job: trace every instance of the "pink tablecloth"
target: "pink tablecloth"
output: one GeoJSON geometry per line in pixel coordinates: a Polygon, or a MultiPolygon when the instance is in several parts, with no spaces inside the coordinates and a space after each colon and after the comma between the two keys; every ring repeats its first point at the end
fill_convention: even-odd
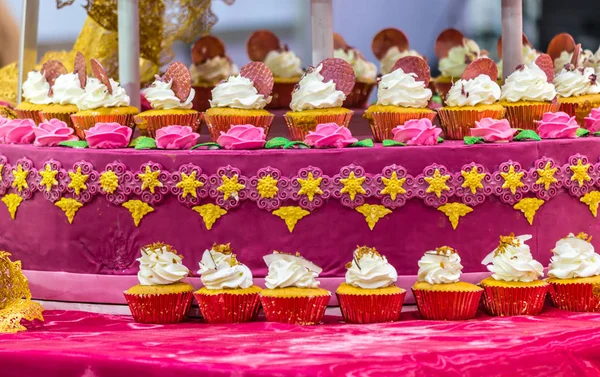
{"type": "Polygon", "coordinates": [[[304,327],[262,322],[238,325],[208,325],[198,322],[164,326],[134,324],[130,317],[103,315],[72,311],[49,311],[45,313],[46,324],[23,333],[11,335],[0,335],[0,377],[74,377],[237,376],[429,376],[600,376],[600,314],[571,313],[548,308],[541,316],[535,317],[493,318],[481,315],[474,320],[462,322],[430,322],[419,320],[417,313],[403,313],[402,321],[389,324],[363,325],[340,324],[338,317],[327,316],[325,325],[304,327]]]}

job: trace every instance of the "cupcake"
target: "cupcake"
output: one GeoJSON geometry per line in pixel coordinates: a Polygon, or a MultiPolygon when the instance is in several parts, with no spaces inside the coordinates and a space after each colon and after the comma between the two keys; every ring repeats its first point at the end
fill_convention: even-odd
{"type": "Polygon", "coordinates": [[[459,281],[462,268],[461,259],[455,249],[444,246],[432,251],[426,252],[419,262],[418,280],[412,288],[417,304],[420,315],[425,319],[436,320],[463,320],[475,317],[483,289],[475,285],[459,281]]]}
{"type": "MultiPolygon", "coordinates": [[[[555,75],[559,74],[567,64],[573,63],[573,55],[575,50],[576,44],[572,36],[567,33],[560,33],[551,40],[548,46],[547,53],[553,59],[554,71],[555,75]]],[[[581,53],[576,59],[576,64],[574,65],[580,66],[583,64],[584,56],[581,53]]]]}
{"type": "Polygon", "coordinates": [[[518,66],[516,70],[507,77],[505,82],[501,89],[500,104],[506,109],[506,117],[513,128],[527,129],[537,131],[536,121],[541,120],[544,113],[550,112],[554,112],[558,110],[558,103],[554,100],[556,96],[556,90],[552,83],[553,75],[551,57],[545,54],[541,54],[532,64],[518,66]]]}
{"type": "Polygon", "coordinates": [[[135,322],[164,324],[182,322],[185,318],[192,302],[194,287],[181,281],[188,276],[190,270],[182,264],[182,257],[170,246],[159,242],[145,246],[141,249],[142,257],[137,259],[140,263],[140,270],[138,274],[139,284],[124,292],[125,296],[135,322]]]}
{"type": "Polygon", "coordinates": [[[57,119],[65,123],[72,128],[73,124],[70,116],[79,110],[76,104],[78,99],[83,95],[87,79],[87,71],[85,59],[82,53],[77,52],[74,65],[74,71],[71,73],[66,73],[61,74],[56,78],[52,87],[52,104],[44,108],[40,113],[41,119],[47,121],[53,119],[57,119]]]}
{"type": "Polygon", "coordinates": [[[179,62],[173,62],[168,67],[163,77],[159,77],[147,88],[141,92],[149,102],[152,108],[139,114],[134,118],[137,127],[141,134],[146,136],[155,137],[158,129],[172,125],[186,126],[191,128],[194,133],[200,128],[201,114],[197,111],[192,109],[192,101],[195,95],[195,91],[191,87],[191,79],[190,72],[184,64],[179,62]]]}
{"type": "MultiPolygon", "coordinates": [[[[522,39],[522,64],[527,65],[532,65],[541,54],[529,43],[527,36],[523,32],[522,39]]],[[[498,72],[498,80],[503,80],[503,71],[502,48],[502,36],[500,36],[497,43],[497,53],[500,59],[497,64],[498,72]]]]}
{"type": "Polygon", "coordinates": [[[497,70],[495,63],[489,58],[483,57],[472,62],[464,72],[462,78],[453,84],[446,98],[446,106],[438,110],[441,126],[447,139],[462,139],[470,133],[470,129],[474,127],[476,121],[486,118],[503,119],[505,112],[504,107],[497,102],[501,95],[501,90],[496,82],[497,70]]]}
{"type": "Polygon", "coordinates": [[[302,325],[311,325],[321,322],[331,295],[329,291],[319,288],[319,283],[316,279],[322,269],[299,255],[274,252],[274,253],[263,257],[268,267],[268,273],[265,279],[266,288],[260,292],[260,300],[268,321],[288,323],[302,325]]]}
{"type": "Polygon", "coordinates": [[[189,69],[191,76],[193,88],[195,92],[195,96],[193,99],[193,110],[204,112],[210,107],[211,91],[219,82],[239,73],[239,69],[226,54],[225,46],[221,40],[211,35],[201,37],[193,46],[191,51],[192,59],[192,64],[189,69]]]}
{"type": "Polygon", "coordinates": [[[300,80],[303,74],[300,58],[292,51],[288,49],[287,45],[282,45],[278,37],[272,32],[268,30],[257,30],[249,38],[246,45],[248,56],[253,61],[264,62],[272,72],[274,77],[274,82],[271,102],[266,107],[271,109],[288,108],[291,101],[291,95],[295,86],[300,80]]]}
{"type": "Polygon", "coordinates": [[[583,312],[600,312],[600,296],[598,292],[598,284],[600,284],[600,255],[596,253],[591,242],[591,237],[584,233],[580,233],[576,236],[571,233],[566,237],[558,241],[552,251],[553,255],[549,267],[547,283],[550,283],[550,294],[554,306],[563,310],[583,312]]]}
{"type": "Polygon", "coordinates": [[[222,132],[227,132],[232,125],[250,124],[264,129],[267,135],[274,117],[275,116],[263,108],[271,101],[271,94],[273,86],[273,75],[269,68],[262,62],[251,62],[242,68],[239,75],[231,76],[217,85],[212,91],[211,108],[206,111],[205,118],[212,140],[216,141],[222,132]]]}
{"type": "Polygon", "coordinates": [[[92,127],[97,123],[117,123],[123,126],[132,127],[134,115],[138,113],[138,108],[129,105],[130,99],[125,90],[116,82],[108,77],[102,65],[94,59],[90,61],[94,78],[87,78],[83,95],[75,101],[79,111],[71,116],[72,121],[78,137],[84,139],[86,135],[84,131],[92,127]]]}
{"type": "Polygon", "coordinates": [[[509,236],[501,236],[499,246],[483,259],[482,263],[493,274],[479,283],[484,290],[483,295],[483,304],[490,315],[501,316],[526,315],[537,315],[542,311],[549,285],[544,281],[539,279],[543,274],[543,265],[532,258],[529,246],[525,242],[531,239],[531,235],[514,236],[513,233],[509,236]]]}
{"type": "Polygon", "coordinates": [[[19,104],[15,109],[18,118],[23,119],[30,119],[34,120],[35,124],[39,124],[42,120],[40,112],[50,109],[54,101],[52,97],[53,92],[52,89],[58,76],[68,73],[66,69],[62,63],[56,60],[50,60],[43,64],[40,71],[33,71],[28,73],[26,81],[22,84],[22,93],[24,101],[19,104]]]}
{"type": "MultiPolygon", "coordinates": [[[[465,37],[460,31],[450,28],[441,32],[435,43],[435,53],[439,61],[439,68],[441,75],[434,79],[435,89],[442,99],[445,100],[446,95],[451,88],[453,83],[460,78],[467,67],[471,62],[483,56],[482,52],[476,42],[465,37]]],[[[492,79],[497,80],[497,76],[492,79]]]]}
{"type": "Polygon", "coordinates": [[[368,120],[375,140],[380,142],[386,139],[393,139],[392,131],[395,127],[405,124],[408,120],[426,118],[433,121],[435,112],[427,108],[432,92],[428,87],[430,79],[430,69],[426,62],[418,57],[408,56],[400,59],[396,62],[392,71],[382,77],[378,84],[377,103],[369,107],[362,116],[368,120]]]}
{"type": "Polygon", "coordinates": [[[408,56],[414,56],[426,59],[416,51],[410,49],[409,41],[405,34],[400,30],[395,28],[386,28],[377,33],[373,40],[371,45],[373,53],[380,61],[381,69],[381,73],[384,75],[391,73],[395,69],[394,66],[399,59],[408,56]]]}
{"type": "MultiPolygon", "coordinates": [[[[356,49],[346,44],[342,45],[334,46],[334,57],[342,59],[352,66],[355,76],[355,84],[352,91],[347,97],[343,104],[344,107],[351,108],[365,108],[371,93],[376,83],[377,73],[377,68],[375,64],[366,60],[362,53],[356,49]]],[[[339,37],[337,41],[343,41],[343,38],[339,37]]]]}
{"type": "Polygon", "coordinates": [[[583,127],[585,124],[585,119],[590,113],[592,108],[600,106],[600,84],[597,79],[594,68],[588,67],[585,68],[577,64],[579,53],[581,49],[580,45],[577,45],[572,57],[572,63],[566,64],[562,70],[554,77],[554,83],[558,96],[559,110],[572,116],[576,116],[578,124],[583,127]]]}
{"type": "Polygon", "coordinates": [[[353,260],[346,265],[347,270],[345,278],[346,282],[341,284],[336,293],[344,320],[349,323],[367,323],[390,322],[399,320],[406,291],[396,286],[398,276],[395,269],[384,256],[380,255],[375,248],[363,246],[356,249],[353,253],[353,260]]]}
{"type": "Polygon", "coordinates": [[[286,113],[284,117],[292,140],[303,141],[309,131],[314,131],[318,123],[335,123],[341,126],[347,127],[354,112],[342,107],[347,95],[351,94],[355,80],[354,72],[351,66],[343,60],[338,58],[328,58],[315,67],[309,67],[292,94],[292,100],[290,104],[291,111],[286,113]]]}
{"type": "Polygon", "coordinates": [[[204,252],[200,265],[199,273],[204,286],[193,294],[199,304],[200,310],[205,321],[209,323],[233,323],[248,322],[255,318],[259,310],[259,294],[261,289],[253,284],[253,278],[250,269],[238,261],[229,244],[223,245],[214,244],[211,249],[204,252]]]}

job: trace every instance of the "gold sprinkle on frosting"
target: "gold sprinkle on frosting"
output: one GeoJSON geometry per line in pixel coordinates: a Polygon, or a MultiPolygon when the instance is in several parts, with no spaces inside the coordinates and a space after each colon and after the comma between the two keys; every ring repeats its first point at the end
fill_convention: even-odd
{"type": "Polygon", "coordinates": [[[515,247],[519,247],[522,245],[521,244],[520,240],[515,237],[513,232],[510,235],[506,236],[500,236],[500,241],[499,245],[496,250],[495,254],[496,256],[506,252],[507,247],[511,246],[515,247]]]}
{"type": "Polygon", "coordinates": [[[167,251],[177,255],[177,251],[170,245],[166,244],[162,242],[155,242],[148,245],[144,246],[143,245],[143,249],[148,251],[153,252],[157,250],[161,250],[161,252],[164,247],[167,251]]]}
{"type": "Polygon", "coordinates": [[[229,263],[230,267],[233,267],[240,264],[240,263],[237,259],[237,258],[236,254],[232,254],[229,260],[229,263]]]}
{"type": "Polygon", "coordinates": [[[356,259],[360,261],[364,256],[370,256],[368,255],[377,256],[381,256],[378,251],[374,248],[366,246],[357,246],[357,251],[356,249],[355,255],[356,259]]]}
{"type": "Polygon", "coordinates": [[[348,262],[345,266],[346,269],[350,269],[352,266],[352,262],[348,262]]]}
{"type": "Polygon", "coordinates": [[[592,240],[592,236],[589,236],[588,234],[584,232],[580,232],[580,233],[576,235],[576,238],[589,242],[593,241],[592,240]]]}
{"type": "Polygon", "coordinates": [[[232,249],[230,245],[230,243],[224,244],[218,244],[214,243],[212,247],[212,250],[219,253],[227,255],[232,254],[232,249]]]}

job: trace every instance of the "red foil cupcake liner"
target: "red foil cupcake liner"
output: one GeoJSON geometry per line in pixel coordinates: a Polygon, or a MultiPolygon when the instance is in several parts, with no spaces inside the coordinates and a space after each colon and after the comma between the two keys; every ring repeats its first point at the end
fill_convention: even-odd
{"type": "Polygon", "coordinates": [[[202,316],[206,322],[211,324],[238,323],[248,322],[256,318],[260,308],[259,293],[243,294],[234,294],[224,293],[216,295],[203,294],[195,293],[194,295],[199,305],[202,316]]]}
{"type": "Polygon", "coordinates": [[[392,130],[396,127],[405,123],[409,120],[426,118],[433,121],[436,115],[436,112],[400,112],[402,113],[394,112],[374,112],[370,114],[372,118],[369,122],[373,136],[376,142],[381,142],[386,139],[393,139],[393,135],[392,130]]]}
{"type": "Polygon", "coordinates": [[[376,84],[375,82],[370,83],[357,81],[352,91],[346,98],[343,104],[343,107],[348,108],[363,108],[367,107],[368,101],[372,91],[376,84]]]}
{"type": "Polygon", "coordinates": [[[202,114],[203,113],[197,112],[196,113],[184,114],[166,114],[150,116],[140,116],[138,115],[133,118],[137,128],[143,136],[148,136],[154,138],[156,137],[156,131],[161,128],[172,125],[187,126],[191,127],[194,132],[198,132],[201,126],[202,114]]]}
{"type": "Polygon", "coordinates": [[[237,115],[210,115],[206,113],[203,115],[212,139],[216,142],[221,133],[222,132],[226,132],[230,129],[232,125],[239,125],[250,124],[264,129],[266,137],[268,135],[272,122],[274,118],[274,114],[257,116],[237,115]]]}
{"type": "Polygon", "coordinates": [[[282,297],[273,297],[260,295],[260,300],[267,319],[269,322],[277,322],[301,325],[313,325],[321,322],[331,296],[299,297],[292,297],[288,298],[282,297]]]}
{"type": "Polygon", "coordinates": [[[212,98],[212,89],[214,89],[214,86],[192,86],[195,91],[195,96],[192,102],[193,109],[200,112],[203,112],[210,108],[210,102],[209,102],[212,98]]]}
{"type": "Polygon", "coordinates": [[[600,312],[600,285],[596,285],[589,283],[560,284],[554,283],[550,283],[549,292],[554,306],[563,310],[578,312],[600,312]]]}
{"type": "Polygon", "coordinates": [[[136,322],[141,323],[164,324],[177,323],[186,319],[189,310],[192,302],[193,292],[188,292],[165,294],[144,295],[124,293],[133,317],[136,322]]]}
{"type": "Polygon", "coordinates": [[[95,115],[86,115],[80,116],[73,114],[71,118],[75,131],[77,135],[80,139],[85,140],[85,135],[84,131],[89,129],[93,127],[98,123],[117,123],[123,126],[134,128],[134,121],[133,123],[134,115],[132,114],[117,114],[95,115]]]}
{"type": "Polygon", "coordinates": [[[483,299],[483,303],[486,310],[490,315],[497,316],[537,315],[540,314],[543,308],[549,286],[535,287],[504,287],[484,286],[483,299]]]}
{"type": "Polygon", "coordinates": [[[75,113],[59,113],[47,112],[41,111],[40,114],[41,121],[45,121],[53,119],[57,119],[66,123],[70,128],[74,128],[73,123],[71,119],[71,115],[75,113]]]}
{"type": "Polygon", "coordinates": [[[272,95],[271,93],[272,98],[271,102],[265,107],[268,109],[288,109],[290,105],[293,91],[297,83],[293,83],[275,82],[273,88],[272,95]]]}
{"type": "Polygon", "coordinates": [[[420,290],[412,289],[413,293],[415,297],[420,315],[425,319],[432,320],[464,320],[474,318],[476,314],[483,291],[471,292],[461,292],[439,291],[420,290]]]}
{"type": "Polygon", "coordinates": [[[335,294],[337,295],[343,317],[345,322],[359,324],[387,322],[391,322],[399,320],[406,291],[394,294],[355,295],[351,294],[335,294]]]}
{"type": "Polygon", "coordinates": [[[442,108],[438,110],[438,115],[440,118],[441,128],[442,128],[446,139],[457,140],[461,140],[466,136],[470,136],[470,129],[475,127],[475,121],[479,121],[484,118],[504,119],[505,110],[493,110],[489,109],[483,110],[449,110],[442,108]]]}
{"type": "Polygon", "coordinates": [[[35,123],[37,125],[42,122],[42,118],[40,114],[40,111],[36,110],[22,110],[16,109],[14,110],[18,119],[32,119],[35,123]]]}
{"type": "Polygon", "coordinates": [[[340,114],[324,115],[320,115],[315,117],[315,121],[314,125],[305,128],[301,127],[297,127],[294,123],[293,118],[286,115],[284,117],[291,139],[297,141],[304,141],[309,132],[315,130],[318,124],[327,123],[335,123],[340,126],[348,127],[354,112],[350,112],[348,113],[340,114]]]}
{"type": "Polygon", "coordinates": [[[585,101],[581,103],[559,103],[558,111],[565,112],[571,116],[575,116],[578,123],[581,127],[585,128],[585,117],[589,116],[592,109],[600,106],[600,102],[595,102],[585,101]]]}
{"type": "Polygon", "coordinates": [[[536,131],[537,133],[537,126],[536,121],[540,121],[542,118],[544,113],[549,112],[557,112],[559,107],[558,103],[546,103],[548,104],[512,105],[505,106],[506,111],[505,116],[512,128],[517,128],[536,131]]]}

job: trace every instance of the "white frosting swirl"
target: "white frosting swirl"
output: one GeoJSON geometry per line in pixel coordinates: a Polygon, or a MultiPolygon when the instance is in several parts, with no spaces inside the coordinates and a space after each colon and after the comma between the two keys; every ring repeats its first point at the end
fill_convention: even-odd
{"type": "Polygon", "coordinates": [[[377,253],[371,253],[363,254],[358,261],[357,250],[355,250],[353,260],[345,275],[346,283],[353,286],[365,289],[374,289],[387,287],[392,285],[397,281],[398,275],[396,269],[390,264],[385,257],[377,253]]]}
{"type": "Polygon", "coordinates": [[[95,78],[88,78],[87,81],[84,94],[77,100],[76,104],[80,110],[96,109],[102,107],[112,107],[129,106],[130,102],[130,98],[126,93],[124,88],[120,87],[118,83],[109,78],[112,89],[112,94],[109,93],[107,87],[95,78]]]}
{"type": "Polygon", "coordinates": [[[592,79],[595,72],[593,68],[587,67],[582,70],[578,69],[572,70],[563,69],[559,74],[555,76],[553,82],[556,88],[557,93],[562,97],[571,97],[589,94],[596,94],[600,93],[600,83],[597,79],[592,79]]]}
{"type": "Polygon", "coordinates": [[[300,111],[314,109],[332,108],[341,106],[346,98],[345,94],[341,91],[337,90],[335,82],[332,79],[327,82],[323,82],[324,78],[320,73],[323,65],[318,65],[312,72],[306,73],[300,81],[296,90],[292,93],[292,97],[290,107],[293,111],[300,111]]]}
{"type": "Polygon", "coordinates": [[[233,254],[226,254],[213,250],[207,250],[210,254],[216,266],[216,269],[205,266],[200,262],[199,264],[200,268],[198,272],[201,276],[202,282],[206,288],[215,290],[220,289],[229,289],[248,288],[253,285],[253,277],[249,268],[233,259],[233,254]]]}
{"type": "Polygon", "coordinates": [[[552,83],[548,83],[546,74],[534,63],[530,65],[526,65],[521,69],[515,71],[507,77],[502,89],[501,99],[509,102],[526,101],[552,101],[556,95],[555,87],[552,83]]]}
{"type": "MultiPolygon", "coordinates": [[[[571,62],[573,53],[572,52],[570,53],[566,51],[562,51],[559,57],[554,60],[554,71],[555,75],[561,72],[564,68],[566,64],[570,64],[571,62]]],[[[584,62],[585,56],[582,52],[579,56],[577,66],[582,66],[584,62]]]]}
{"type": "Polygon", "coordinates": [[[212,100],[209,100],[211,107],[227,107],[241,109],[263,109],[271,101],[272,97],[265,98],[263,94],[259,94],[252,81],[245,77],[238,75],[236,76],[231,76],[226,80],[219,83],[216,87],[212,89],[212,100]]]}
{"type": "Polygon", "coordinates": [[[238,67],[234,64],[226,57],[217,56],[207,60],[203,63],[197,65],[193,64],[190,67],[190,73],[192,78],[192,82],[196,84],[201,82],[216,83],[228,77],[239,73],[238,67]]]}
{"type": "Polygon", "coordinates": [[[493,273],[492,279],[511,282],[533,282],[543,275],[543,268],[542,264],[532,258],[529,246],[524,242],[531,239],[532,235],[523,235],[514,238],[513,244],[503,245],[501,249],[497,248],[483,259],[482,264],[486,265],[488,270],[493,273]]]}
{"type": "Polygon", "coordinates": [[[30,71],[27,76],[27,80],[23,83],[22,87],[23,95],[25,101],[35,104],[42,105],[50,104],[54,101],[49,95],[49,91],[50,87],[44,75],[43,75],[38,71],[30,71]]]}
{"type": "Polygon", "coordinates": [[[74,73],[67,73],[57,77],[53,86],[53,103],[63,105],[74,105],[80,97],[84,94],[84,90],[81,85],[78,75],[74,73]]]}
{"type": "MultiPolygon", "coordinates": [[[[534,63],[537,58],[540,54],[536,49],[528,45],[523,45],[522,50],[522,56],[523,64],[528,65],[534,63]]],[[[498,77],[501,78],[503,77],[503,60],[501,60],[497,63],[498,73],[498,77]]]]}
{"type": "Polygon", "coordinates": [[[272,50],[266,55],[264,62],[272,72],[275,77],[288,78],[298,77],[302,76],[303,72],[300,58],[292,51],[282,51],[272,50]]]}
{"type": "Polygon", "coordinates": [[[437,284],[454,283],[458,282],[460,277],[463,266],[461,264],[461,259],[458,253],[445,250],[441,250],[437,251],[430,251],[425,253],[418,263],[419,268],[418,273],[418,281],[424,281],[430,284],[437,284]]]}
{"type": "Polygon", "coordinates": [[[150,103],[153,109],[192,109],[192,101],[195,95],[195,90],[191,89],[187,99],[183,102],[177,97],[171,88],[172,84],[172,81],[166,82],[156,80],[147,88],[143,90],[143,94],[150,103]]]}
{"type": "Polygon", "coordinates": [[[352,67],[357,81],[374,81],[377,76],[377,68],[375,64],[367,61],[357,50],[351,49],[346,50],[342,49],[335,49],[334,52],[334,57],[339,58],[349,63],[352,67]]]}
{"type": "Polygon", "coordinates": [[[426,108],[432,95],[432,91],[425,87],[424,81],[416,81],[416,75],[413,73],[406,74],[400,67],[391,73],[384,75],[378,85],[378,105],[389,105],[405,107],[420,108],[426,108]]]}
{"type": "Polygon", "coordinates": [[[270,289],[291,287],[306,288],[318,288],[320,282],[316,280],[318,273],[310,270],[303,265],[295,261],[288,261],[281,259],[270,263],[268,267],[268,273],[265,279],[265,286],[270,289]]]}
{"type": "Polygon", "coordinates": [[[393,67],[398,60],[403,57],[408,56],[415,56],[423,58],[423,56],[419,54],[416,50],[408,50],[400,51],[397,46],[392,46],[394,47],[389,48],[385,55],[383,57],[380,62],[381,64],[381,71],[383,75],[387,74],[392,72],[393,67]]]}
{"type": "Polygon", "coordinates": [[[594,53],[590,50],[585,50],[583,56],[584,54],[584,58],[583,65],[585,67],[589,67],[594,68],[596,75],[600,75],[600,46],[597,51],[594,53]]]}
{"type": "Polygon", "coordinates": [[[493,104],[501,97],[501,90],[498,84],[487,75],[482,74],[473,79],[466,80],[461,79],[454,83],[447,96],[446,103],[450,106],[474,106],[478,104],[493,104]]]}
{"type": "Polygon", "coordinates": [[[600,255],[596,254],[592,244],[585,240],[576,237],[571,233],[565,238],[559,240],[554,247],[548,274],[551,277],[562,279],[579,278],[591,277],[600,275],[600,255]]]}
{"type": "Polygon", "coordinates": [[[465,38],[462,45],[453,47],[448,51],[448,56],[440,59],[439,66],[442,76],[449,77],[460,77],[470,62],[480,57],[482,55],[479,47],[475,41],[465,38]]]}
{"type": "Polygon", "coordinates": [[[188,276],[189,272],[188,268],[182,264],[182,257],[170,250],[165,246],[154,248],[141,248],[142,257],[136,260],[140,262],[140,270],[138,273],[138,279],[141,285],[164,285],[176,283],[188,276]]]}

